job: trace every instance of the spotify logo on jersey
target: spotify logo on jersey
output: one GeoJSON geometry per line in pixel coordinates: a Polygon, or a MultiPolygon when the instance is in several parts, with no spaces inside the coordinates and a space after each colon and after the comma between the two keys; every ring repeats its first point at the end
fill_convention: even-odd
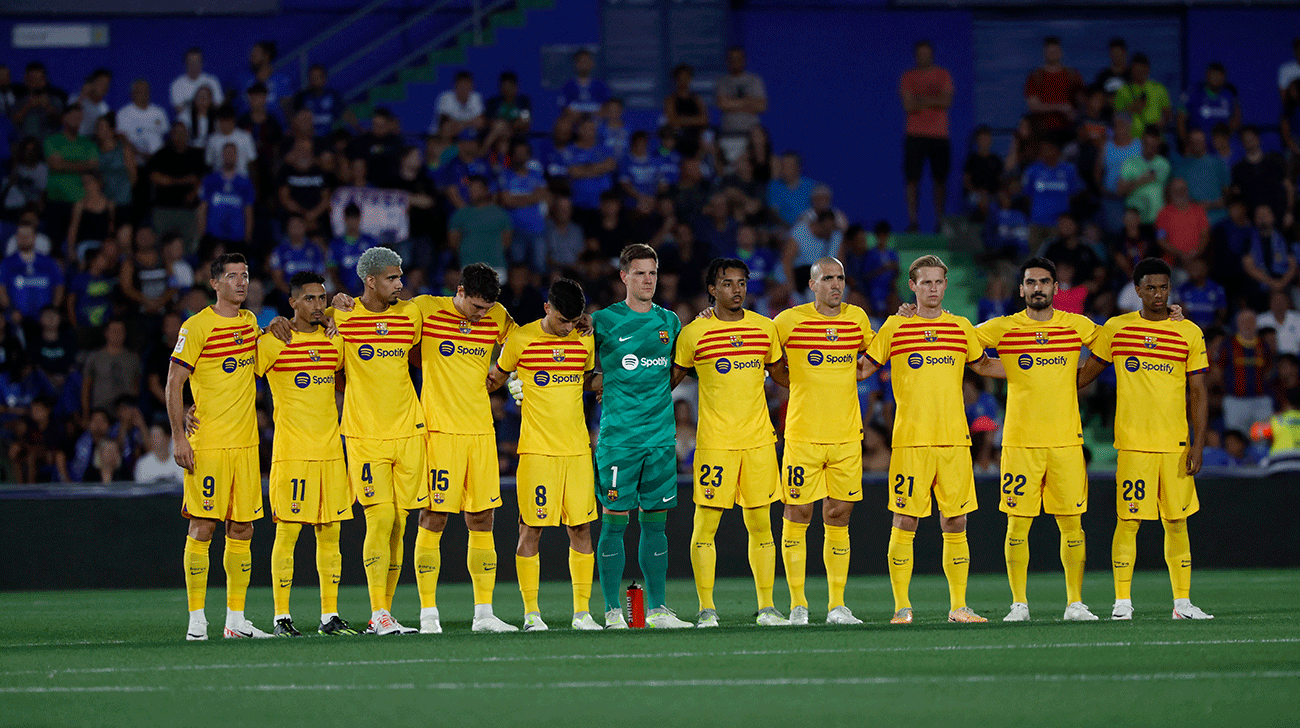
{"type": "Polygon", "coordinates": [[[629,354],[622,357],[621,364],[624,369],[630,371],[635,370],[639,364],[639,358],[634,354],[629,354]]]}
{"type": "Polygon", "coordinates": [[[808,363],[813,366],[818,366],[823,362],[824,356],[821,351],[816,350],[808,352],[807,359],[808,363]]]}
{"type": "Polygon", "coordinates": [[[1028,354],[1021,354],[1018,359],[1018,365],[1023,370],[1027,370],[1031,369],[1034,363],[1033,357],[1028,354]]]}
{"type": "Polygon", "coordinates": [[[718,373],[722,374],[726,374],[732,369],[732,365],[731,361],[725,358],[719,358],[715,363],[715,368],[718,373]]]}
{"type": "Polygon", "coordinates": [[[548,372],[544,371],[540,371],[534,374],[534,381],[537,386],[546,386],[550,381],[550,376],[548,372]]]}
{"type": "Polygon", "coordinates": [[[455,345],[449,341],[444,341],[437,347],[440,354],[445,357],[451,357],[455,352],[455,345]]]}
{"type": "Polygon", "coordinates": [[[229,357],[222,362],[222,369],[227,373],[233,373],[237,368],[237,362],[235,358],[229,357]]]}
{"type": "Polygon", "coordinates": [[[1124,365],[1125,369],[1129,372],[1137,372],[1140,367],[1140,360],[1134,356],[1130,356],[1125,360],[1124,365]]]}
{"type": "Polygon", "coordinates": [[[365,361],[371,360],[374,356],[374,347],[368,344],[362,344],[358,350],[358,354],[361,359],[365,361]]]}
{"type": "Polygon", "coordinates": [[[311,384],[311,376],[305,372],[300,372],[295,375],[294,381],[297,387],[305,389],[311,384]]]}
{"type": "Polygon", "coordinates": [[[924,362],[924,359],[922,355],[914,352],[908,356],[907,361],[909,367],[913,369],[920,369],[924,362]]]}

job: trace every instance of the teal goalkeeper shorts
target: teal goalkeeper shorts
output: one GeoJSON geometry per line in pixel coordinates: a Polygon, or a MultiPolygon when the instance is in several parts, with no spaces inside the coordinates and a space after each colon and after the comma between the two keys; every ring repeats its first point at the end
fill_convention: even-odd
{"type": "Polygon", "coordinates": [[[675,447],[671,445],[657,448],[601,447],[596,448],[597,496],[603,506],[610,511],[655,511],[671,508],[677,504],[677,464],[675,447]]]}

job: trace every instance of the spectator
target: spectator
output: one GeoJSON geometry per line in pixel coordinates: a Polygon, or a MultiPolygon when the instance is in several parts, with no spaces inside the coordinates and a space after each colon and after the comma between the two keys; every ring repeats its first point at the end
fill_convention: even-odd
{"type": "Polygon", "coordinates": [[[1035,247],[1044,240],[1047,233],[1061,215],[1069,212],[1073,198],[1085,189],[1075,165],[1063,159],[1057,140],[1048,138],[1041,142],[1041,158],[1026,169],[1022,185],[1029,202],[1030,214],[1030,244],[1035,247]]]}
{"type": "Polygon", "coordinates": [[[1235,192],[1243,197],[1251,210],[1263,203],[1271,207],[1275,219],[1282,220],[1282,228],[1290,228],[1293,221],[1291,210],[1294,202],[1295,184],[1286,177],[1285,163],[1277,153],[1265,153],[1262,147],[1259,130],[1253,126],[1243,126],[1240,136],[1245,156],[1232,169],[1232,186],[1235,192]]]}
{"type": "Polygon", "coordinates": [[[203,50],[196,46],[187,50],[184,57],[185,71],[172,82],[170,89],[170,103],[174,113],[182,115],[195,98],[199,89],[204,88],[209,90],[213,105],[220,106],[224,101],[223,91],[219,80],[214,76],[203,71],[203,50]]]}
{"type": "Polygon", "coordinates": [[[711,195],[711,185],[705,177],[699,159],[689,158],[681,160],[679,176],[672,188],[675,208],[680,218],[688,224],[703,213],[703,209],[711,195]]]}
{"type": "Polygon", "coordinates": [[[152,216],[155,229],[163,233],[174,231],[180,232],[186,239],[188,249],[194,249],[197,239],[197,209],[201,181],[206,169],[202,152],[189,146],[188,131],[180,121],[173,123],[169,138],[169,144],[157,152],[151,160],[151,178],[155,193],[155,203],[152,216]]]}
{"type": "Polygon", "coordinates": [[[97,247],[104,241],[113,237],[116,226],[116,211],[114,203],[104,194],[103,185],[98,175],[93,173],[84,173],[81,182],[84,195],[74,203],[66,238],[68,255],[71,260],[80,260],[82,256],[79,250],[80,244],[84,243],[91,247],[97,247]]]}
{"type": "Polygon", "coordinates": [[[977,318],[980,323],[1008,314],[1011,310],[1012,300],[1007,291],[1007,283],[1005,277],[1001,275],[993,274],[988,276],[984,294],[977,303],[977,318]]]}
{"type": "Polygon", "coordinates": [[[951,162],[948,110],[951,105],[954,90],[951,76],[947,70],[933,63],[933,47],[928,40],[917,41],[914,47],[915,66],[904,73],[900,80],[899,91],[906,118],[903,156],[909,221],[908,232],[918,231],[919,185],[927,159],[933,184],[933,200],[936,229],[942,219],[946,195],[946,184],[951,162]]]}
{"type": "Polygon", "coordinates": [[[261,279],[254,278],[249,281],[247,297],[245,307],[256,316],[259,327],[267,327],[272,320],[281,314],[276,308],[265,304],[266,293],[261,279]]]}
{"type": "Polygon", "coordinates": [[[1208,135],[1218,123],[1226,123],[1234,133],[1240,126],[1242,114],[1239,94],[1235,86],[1227,81],[1226,70],[1222,63],[1213,62],[1208,65],[1204,82],[1194,87],[1184,94],[1177,118],[1179,139],[1185,146],[1190,129],[1198,129],[1208,135]]]}
{"type": "Polygon", "coordinates": [[[1243,257],[1250,252],[1253,234],[1255,230],[1251,213],[1240,197],[1230,197],[1227,204],[1228,216],[1211,227],[1211,261],[1212,278],[1234,293],[1234,302],[1239,292],[1254,287],[1243,267],[1243,257]]]}
{"type": "Polygon", "coordinates": [[[766,112],[768,104],[764,81],[761,77],[747,70],[745,50],[739,46],[732,46],[727,53],[727,74],[718,78],[715,87],[715,103],[721,114],[718,145],[726,162],[733,163],[745,154],[751,129],[760,123],[760,115],[766,112]]]}
{"type": "MultiPolygon", "coordinates": [[[[248,175],[254,182],[255,189],[265,191],[273,189],[275,182],[275,173],[280,162],[278,149],[284,138],[284,128],[278,119],[268,111],[265,87],[256,84],[248,90],[249,110],[236,119],[236,127],[241,131],[246,133],[253,142],[254,158],[249,164],[248,175]]],[[[276,195],[266,193],[263,197],[263,207],[269,209],[273,208],[276,195]]]]}
{"type": "Polygon", "coordinates": [[[326,67],[318,63],[310,66],[308,73],[308,86],[293,95],[291,106],[294,113],[306,110],[311,113],[313,129],[316,136],[325,137],[341,123],[351,126],[356,126],[356,120],[341,94],[329,85],[326,67]]]}
{"type": "Polygon", "coordinates": [[[575,116],[581,114],[593,114],[598,112],[602,106],[611,96],[608,86],[602,81],[593,77],[595,65],[594,55],[585,48],[575,52],[573,56],[574,77],[565,82],[557,99],[557,105],[563,116],[575,116]]]}
{"type": "Polygon", "coordinates": [[[161,422],[150,426],[148,434],[148,451],[135,462],[134,479],[136,483],[151,483],[161,481],[182,482],[185,472],[174,460],[171,447],[171,436],[167,426],[161,422]]]}
{"type": "Polygon", "coordinates": [[[1163,251],[1167,262],[1185,269],[1190,260],[1200,258],[1208,246],[1210,225],[1204,209],[1197,203],[1191,200],[1187,182],[1181,178],[1175,177],[1168,184],[1168,202],[1156,217],[1157,241],[1163,251]]]}
{"type": "MultiPolygon", "coordinates": [[[[1228,300],[1224,287],[1210,278],[1208,265],[1203,258],[1198,257],[1187,261],[1186,268],[1189,279],[1177,288],[1176,299],[1183,309],[1184,316],[1205,330],[1211,327],[1220,327],[1226,324],[1228,300]]],[[[1300,330],[1300,321],[1295,321],[1298,330],[1300,330]]]]}
{"type": "Polygon", "coordinates": [[[108,257],[113,254],[105,248],[87,250],[85,257],[85,264],[81,270],[73,275],[68,289],[67,302],[68,318],[79,331],[79,337],[84,349],[92,337],[97,337],[108,318],[113,301],[117,296],[117,276],[108,269],[108,257]]]}
{"type": "MultiPolygon", "coordinates": [[[[1292,353],[1282,353],[1277,356],[1275,363],[1275,378],[1272,384],[1272,397],[1274,401],[1274,412],[1281,412],[1288,409],[1288,393],[1294,393],[1300,396],[1300,357],[1292,353]]],[[[1300,407],[1300,401],[1292,405],[1292,409],[1300,407]]]]}
{"type": "Polygon", "coordinates": [[[474,89],[473,74],[466,70],[461,70],[455,74],[453,88],[441,93],[436,100],[435,118],[429,125],[428,134],[438,133],[446,123],[446,130],[454,135],[466,129],[481,130],[485,125],[483,97],[474,89]]]}
{"type": "Polygon", "coordinates": [[[1094,81],[1094,86],[1101,88],[1106,96],[1106,110],[1108,114],[1113,110],[1115,97],[1119,90],[1129,82],[1130,72],[1127,44],[1122,37],[1113,37],[1108,44],[1108,54],[1109,62],[1108,66],[1099,71],[1094,81]]]}
{"type": "Polygon", "coordinates": [[[480,157],[478,138],[472,129],[463,129],[457,137],[457,156],[441,167],[439,185],[455,210],[463,209],[471,204],[471,197],[469,187],[469,179],[476,176],[486,178],[492,173],[485,160],[480,157]]]}
{"type": "Polygon", "coordinates": [[[1279,131],[1283,148],[1288,160],[1288,178],[1293,180],[1300,177],[1300,77],[1291,82],[1283,94],[1282,112],[1279,122],[1279,131]]]}
{"type": "Polygon", "coordinates": [[[251,135],[246,131],[236,126],[236,115],[233,107],[227,105],[217,110],[215,117],[217,123],[216,130],[210,135],[206,146],[205,159],[207,166],[215,168],[223,164],[223,150],[227,144],[234,144],[237,152],[236,171],[242,175],[250,175],[249,164],[257,159],[257,150],[251,135]]]}
{"type": "MultiPolygon", "coordinates": [[[[395,247],[403,259],[407,270],[413,273],[418,270],[422,277],[433,265],[435,236],[442,243],[445,226],[441,218],[435,218],[434,211],[437,193],[434,182],[429,176],[419,149],[413,146],[405,148],[397,177],[393,183],[393,188],[407,193],[407,240],[398,241],[395,247]]],[[[417,289],[421,279],[413,279],[412,290],[417,289]]]]}
{"type": "MultiPolygon", "coordinates": [[[[0,223],[16,223],[25,211],[35,212],[43,202],[49,179],[49,169],[42,157],[42,145],[33,137],[26,137],[18,144],[12,166],[0,187],[0,223]]],[[[1,224],[0,227],[12,228],[1,224]]]]}
{"type": "Polygon", "coordinates": [[[331,195],[337,181],[315,161],[310,140],[297,139],[280,169],[276,182],[278,202],[285,216],[297,215],[303,218],[310,230],[327,229],[331,195]]]}
{"type": "Polygon", "coordinates": [[[170,357],[179,339],[179,334],[183,321],[179,313],[172,311],[163,316],[160,337],[147,347],[143,367],[145,375],[145,390],[147,394],[144,398],[146,412],[154,419],[165,421],[166,404],[165,387],[170,365],[170,357]]]}
{"type": "Polygon", "coordinates": [[[801,174],[801,160],[797,152],[787,151],[782,155],[779,178],[771,180],[767,189],[767,203],[774,210],[781,221],[789,226],[797,221],[802,213],[811,206],[811,193],[817,183],[801,174]]]}
{"type": "Polygon", "coordinates": [[[835,217],[836,229],[842,232],[847,231],[849,224],[847,216],[840,209],[833,207],[833,189],[827,184],[817,184],[813,189],[810,198],[810,206],[799,217],[800,222],[810,222],[814,220],[823,212],[831,212],[835,217]]]}
{"type": "Polygon", "coordinates": [[[29,224],[37,229],[36,237],[35,250],[43,255],[51,255],[53,250],[53,243],[47,235],[39,231],[40,220],[34,207],[22,211],[18,218],[17,224],[13,228],[15,232],[8,240],[4,251],[4,255],[13,255],[18,249],[16,228],[24,224],[29,224]]]}
{"type": "Polygon", "coordinates": [[[1292,299],[1283,291],[1272,291],[1269,296],[1269,309],[1257,317],[1257,325],[1260,329],[1271,328],[1276,331],[1277,339],[1276,351],[1280,354],[1300,355],[1300,312],[1296,311],[1292,299]]]}
{"type": "Polygon", "coordinates": [[[1083,112],[1076,126],[1076,165],[1080,170],[1091,195],[1097,196],[1100,192],[1099,181],[1095,173],[1111,133],[1105,110],[1105,93],[1100,87],[1090,87],[1085,91],[1083,112]]]}
{"type": "Polygon", "coordinates": [[[1154,224],[1157,216],[1164,205],[1164,190],[1172,168],[1167,159],[1159,154],[1161,135],[1159,128],[1149,124],[1141,135],[1141,156],[1128,158],[1122,165],[1117,186],[1119,193],[1126,196],[1126,206],[1138,210],[1143,224],[1154,224]]]}
{"type": "Polygon", "coordinates": [[[487,122],[493,124],[500,124],[506,135],[526,134],[530,131],[532,118],[531,100],[527,95],[520,93],[518,75],[513,71],[503,71],[499,77],[498,94],[487,101],[485,115],[487,122]]]}
{"type": "MultiPolygon", "coordinates": [[[[137,233],[134,255],[123,263],[119,271],[119,286],[124,297],[137,306],[144,317],[147,325],[151,320],[159,322],[167,306],[174,298],[178,291],[170,286],[170,274],[163,262],[155,242],[153,230],[142,227],[137,233]]],[[[130,323],[138,323],[133,318],[130,323]]]]}
{"type": "Polygon", "coordinates": [[[367,183],[378,188],[387,188],[396,176],[404,143],[398,132],[397,118],[389,108],[378,107],[373,111],[371,131],[355,138],[348,144],[348,157],[355,162],[360,161],[365,174],[357,175],[357,184],[367,183]]]}
{"type": "Polygon", "coordinates": [[[255,194],[252,182],[247,175],[238,171],[238,149],[236,143],[230,142],[222,148],[219,167],[204,178],[198,211],[197,228],[198,237],[202,239],[204,254],[210,253],[216,245],[222,245],[227,252],[247,251],[251,245],[253,228],[253,209],[255,194]]]}
{"type": "Polygon", "coordinates": [[[345,292],[355,297],[363,293],[363,283],[356,273],[356,266],[362,252],[378,245],[378,241],[372,236],[362,232],[361,223],[361,209],[354,203],[349,203],[344,210],[344,232],[330,243],[330,255],[327,264],[332,290],[345,292]]]}
{"type": "Polygon", "coordinates": [[[1243,271],[1258,284],[1253,294],[1247,293],[1247,300],[1253,306],[1260,306],[1273,291],[1285,291],[1294,281],[1298,272],[1297,259],[1291,244],[1276,227],[1272,208],[1265,204],[1259,204],[1254,211],[1255,230],[1252,235],[1249,250],[1242,258],[1243,271]]]}
{"type": "Polygon", "coordinates": [[[974,221],[982,222],[988,218],[992,206],[1000,187],[1004,162],[992,151],[993,139],[992,130],[986,125],[979,125],[974,134],[974,149],[968,154],[963,169],[963,190],[974,221]]]}
{"type": "Polygon", "coordinates": [[[768,184],[773,178],[775,169],[779,169],[779,161],[774,158],[770,135],[765,127],[760,124],[756,124],[750,130],[745,156],[751,163],[755,180],[764,185],[768,184]]]}
{"type": "Polygon", "coordinates": [[[505,255],[510,249],[512,237],[511,221],[509,215],[492,201],[488,180],[481,176],[469,177],[469,193],[470,205],[453,212],[448,225],[448,247],[458,255],[462,265],[478,262],[485,263],[497,270],[500,277],[504,279],[506,270],[505,255]]]}
{"type": "Polygon", "coordinates": [[[104,193],[115,205],[120,222],[127,223],[135,222],[132,212],[132,190],[136,183],[139,172],[135,149],[130,145],[122,142],[116,130],[117,120],[116,113],[109,111],[97,121],[94,138],[99,150],[99,173],[104,185],[104,193]]]}
{"type": "Polygon", "coordinates": [[[33,136],[42,142],[45,137],[58,132],[68,96],[66,92],[48,83],[46,66],[38,61],[32,61],[26,65],[23,85],[15,89],[15,102],[16,109],[11,115],[19,136],[33,136]]]}
{"type": "Polygon", "coordinates": [[[307,239],[306,223],[301,216],[292,215],[288,218],[285,228],[285,240],[271,254],[268,259],[268,265],[274,285],[287,300],[290,294],[289,281],[298,272],[313,272],[323,276],[326,271],[325,255],[318,245],[307,239]]]}
{"type": "Polygon", "coordinates": [[[78,105],[65,106],[62,116],[62,126],[58,133],[47,136],[43,143],[44,155],[49,171],[46,193],[45,219],[47,231],[54,240],[62,240],[67,232],[75,203],[86,194],[82,184],[82,174],[96,172],[98,168],[99,152],[94,142],[88,138],[78,135],[83,113],[78,105]]]}
{"type": "Polygon", "coordinates": [[[1158,131],[1168,128],[1172,122],[1172,106],[1168,92],[1164,85],[1150,78],[1150,61],[1144,53],[1135,53],[1130,68],[1130,80],[1116,93],[1115,106],[1116,110],[1129,111],[1133,117],[1133,129],[1135,135],[1142,133],[1145,128],[1155,125],[1158,131]]]}
{"type": "Polygon", "coordinates": [[[147,433],[142,412],[137,404],[138,398],[124,395],[115,402],[116,423],[110,428],[110,435],[120,447],[121,460],[128,474],[113,479],[120,480],[131,477],[135,462],[146,447],[147,433]]]}
{"type": "Polygon", "coordinates": [[[888,473],[891,455],[888,430],[878,423],[871,421],[864,425],[864,435],[862,461],[864,472],[883,473],[888,473]]]}
{"type": "Polygon", "coordinates": [[[1243,309],[1237,313],[1235,335],[1226,341],[1220,349],[1215,364],[1224,386],[1223,407],[1225,428],[1247,432],[1255,422],[1267,422],[1272,415],[1272,400],[1268,393],[1267,375],[1272,365],[1273,354],[1258,336],[1256,313],[1249,309],[1243,309]]]}
{"type": "Polygon", "coordinates": [[[101,444],[110,441],[109,433],[112,423],[107,408],[98,408],[89,413],[85,432],[75,441],[72,459],[67,468],[67,474],[73,482],[96,481],[100,479],[100,475],[92,465],[95,460],[101,444]]]}
{"type": "Polygon", "coordinates": [[[589,235],[599,220],[601,195],[612,186],[611,176],[616,167],[616,162],[608,148],[599,143],[595,118],[589,115],[585,115],[577,120],[575,141],[566,151],[564,158],[568,176],[571,181],[575,219],[589,235]]]}
{"type": "Polygon", "coordinates": [[[122,107],[117,114],[117,130],[134,149],[137,164],[143,168],[154,154],[162,148],[169,129],[167,113],[159,106],[150,102],[150,87],[145,79],[138,79],[131,85],[131,94],[132,102],[122,107]]]}
{"type": "Polygon", "coordinates": [[[196,92],[191,102],[187,105],[177,114],[177,118],[185,124],[190,134],[190,145],[198,149],[205,150],[209,139],[216,127],[216,116],[217,110],[212,93],[207,86],[201,86],[196,92]]]}
{"type": "Polygon", "coordinates": [[[1001,417],[999,405],[993,395],[986,390],[985,380],[972,372],[966,372],[963,378],[963,394],[964,408],[971,434],[973,467],[976,473],[982,475],[997,474],[998,463],[994,453],[994,434],[1001,426],[1001,417]]]}
{"type": "Polygon", "coordinates": [[[666,126],[660,126],[657,131],[658,146],[655,153],[660,165],[660,173],[662,181],[670,186],[678,184],[682,156],[676,149],[676,138],[672,129],[666,126]]]}
{"type": "Polygon", "coordinates": [[[513,223],[512,247],[510,258],[512,263],[523,263],[533,270],[542,271],[546,266],[546,211],[550,194],[539,164],[531,158],[531,147],[526,138],[518,138],[511,144],[510,167],[500,176],[501,205],[509,211],[513,223]]]}
{"type": "Polygon", "coordinates": [[[1174,165],[1173,176],[1184,178],[1187,184],[1191,198],[1205,209],[1210,224],[1214,225],[1226,217],[1225,194],[1231,182],[1230,170],[1222,159],[1208,154],[1206,132],[1193,127],[1187,134],[1187,142],[1184,154],[1174,165]]]}
{"type": "Polygon", "coordinates": [[[694,226],[695,236],[710,258],[735,257],[738,222],[732,212],[727,196],[722,191],[715,191],[710,196],[694,226]]]}
{"type": "Polygon", "coordinates": [[[986,248],[995,256],[1013,260],[1020,260],[1028,256],[1030,235],[1029,202],[1028,198],[1021,194],[1021,180],[1013,176],[1004,179],[999,188],[996,207],[986,233],[986,248]]]}
{"type": "Polygon", "coordinates": [[[546,220],[545,239],[547,267],[554,271],[576,266],[580,257],[586,246],[585,237],[581,229],[572,219],[573,209],[571,199],[563,195],[557,195],[550,209],[550,214],[546,220]]]}
{"type": "Polygon", "coordinates": [[[39,315],[39,328],[35,337],[30,339],[27,346],[26,358],[33,365],[34,369],[48,381],[56,391],[61,391],[75,363],[78,351],[75,337],[64,327],[60,309],[51,305],[43,308],[39,315]]]}
{"type": "Polygon", "coordinates": [[[1084,285],[1091,283],[1102,271],[1102,262],[1095,251],[1080,238],[1078,221],[1068,213],[1062,213],[1056,221],[1056,237],[1044,247],[1040,254],[1058,265],[1068,262],[1074,273],[1074,282],[1084,285]]]}
{"type": "Polygon", "coordinates": [[[551,184],[561,187],[568,195],[569,187],[567,160],[568,150],[572,142],[573,134],[573,125],[568,116],[561,116],[553,126],[551,137],[543,141],[542,148],[539,158],[543,168],[544,173],[551,184]]]}
{"type": "Polygon", "coordinates": [[[81,108],[83,113],[81,126],[78,131],[79,135],[93,138],[99,118],[111,111],[106,99],[111,86],[112,72],[105,68],[98,68],[89,74],[83,84],[81,92],[68,103],[78,104],[81,108]]]}
{"type": "Polygon", "coordinates": [[[162,257],[162,263],[168,274],[168,287],[178,291],[187,290],[195,285],[194,269],[185,258],[184,241],[180,235],[173,233],[163,236],[161,249],[162,257]]]}
{"type": "Polygon", "coordinates": [[[68,472],[66,424],[53,413],[54,403],[48,398],[38,397],[32,403],[28,417],[26,441],[14,444],[19,453],[17,457],[11,456],[17,472],[17,481],[27,483],[60,482],[71,482],[68,472]]]}
{"type": "Polygon", "coordinates": [[[282,115],[287,114],[287,109],[292,99],[292,83],[286,74],[272,72],[277,53],[277,44],[273,41],[259,41],[251,47],[248,59],[250,70],[240,87],[244,94],[242,101],[246,110],[249,103],[247,93],[256,83],[263,83],[267,90],[267,103],[269,108],[282,115]]]}
{"type": "Polygon", "coordinates": [[[1294,59],[1284,63],[1279,66],[1278,75],[1278,86],[1279,94],[1284,94],[1286,89],[1292,81],[1300,79],[1300,35],[1292,39],[1292,50],[1294,55],[1294,59]]]}
{"type": "Polygon", "coordinates": [[[1107,140],[1098,159],[1098,165],[1094,174],[1100,185],[1102,193],[1102,215],[1103,227],[1111,233],[1119,230],[1127,206],[1124,194],[1119,191],[1119,185],[1123,164],[1129,159],[1141,156],[1142,148],[1140,138],[1134,135],[1130,115],[1126,112],[1115,112],[1113,116],[1111,137],[1107,140]]]}
{"type": "Polygon", "coordinates": [[[1243,157],[1245,152],[1233,143],[1232,134],[1226,124],[1217,124],[1211,132],[1211,145],[1214,155],[1220,158],[1232,169],[1243,157]]]}
{"type": "Polygon", "coordinates": [[[673,90],[663,101],[663,110],[666,125],[673,129],[679,140],[678,145],[683,156],[690,157],[696,156],[710,122],[709,116],[702,97],[692,89],[694,68],[687,64],[679,64],[672,70],[673,90]]]}
{"type": "Polygon", "coordinates": [[[630,142],[631,129],[627,127],[624,116],[625,108],[624,102],[621,98],[615,97],[605,102],[599,115],[600,121],[598,133],[601,143],[608,148],[616,160],[623,158],[627,153],[630,142]]]}
{"type": "Polygon", "coordinates": [[[658,160],[649,153],[649,134],[644,130],[634,132],[630,138],[628,153],[622,158],[616,171],[616,175],[619,186],[625,193],[625,204],[643,215],[648,214],[654,209],[656,195],[667,186],[663,184],[658,160]]]}
{"type": "Polygon", "coordinates": [[[139,389],[143,376],[139,353],[126,348],[126,323],[119,319],[113,319],[108,322],[104,330],[105,346],[91,353],[84,364],[81,397],[82,415],[89,417],[94,410],[105,410],[115,404],[120,396],[139,397],[139,389]]]}
{"type": "Polygon", "coordinates": [[[879,314],[886,311],[892,294],[897,291],[897,278],[899,270],[899,257],[897,251],[890,246],[892,229],[887,221],[881,220],[873,227],[874,246],[868,250],[864,267],[869,284],[868,294],[872,312],[879,314]]]}
{"type": "Polygon", "coordinates": [[[797,268],[811,265],[822,257],[839,257],[844,235],[836,228],[834,212],[824,211],[813,222],[800,222],[792,228],[783,250],[783,265],[786,277],[785,281],[797,286],[795,272],[797,268]]]}
{"type": "Polygon", "coordinates": [[[766,185],[755,177],[751,159],[746,155],[741,155],[734,164],[732,171],[719,180],[718,186],[728,197],[729,202],[741,217],[748,223],[765,227],[776,223],[772,212],[765,205],[766,185]]]}
{"type": "Polygon", "coordinates": [[[749,276],[747,280],[747,289],[752,296],[759,297],[764,296],[768,285],[778,274],[780,263],[775,252],[765,246],[760,246],[758,232],[752,225],[742,224],[735,229],[735,257],[745,262],[749,269],[749,276]]]}
{"type": "Polygon", "coordinates": [[[20,223],[16,232],[17,251],[0,261],[0,309],[9,310],[34,321],[45,306],[61,306],[63,302],[65,282],[63,270],[54,259],[35,250],[36,238],[36,225],[29,223],[20,223]]]}
{"type": "Polygon", "coordinates": [[[1043,64],[1028,75],[1024,90],[1027,110],[1031,114],[1038,129],[1053,135],[1066,136],[1073,127],[1078,114],[1080,95],[1084,89],[1082,77],[1077,70],[1064,65],[1061,40],[1053,35],[1043,40],[1043,64]]]}

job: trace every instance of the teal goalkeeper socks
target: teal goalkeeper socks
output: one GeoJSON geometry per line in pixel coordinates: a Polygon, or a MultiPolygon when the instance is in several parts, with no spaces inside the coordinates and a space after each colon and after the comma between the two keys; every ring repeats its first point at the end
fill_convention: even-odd
{"type": "Polygon", "coordinates": [[[665,589],[668,560],[668,544],[666,534],[666,510],[653,512],[642,512],[639,517],[641,531],[638,554],[640,567],[646,581],[647,610],[665,606],[665,589]]]}
{"type": "Polygon", "coordinates": [[[598,569],[605,602],[605,611],[621,608],[620,592],[626,560],[625,553],[624,536],[630,516],[605,514],[601,519],[602,523],[598,547],[598,569]]]}

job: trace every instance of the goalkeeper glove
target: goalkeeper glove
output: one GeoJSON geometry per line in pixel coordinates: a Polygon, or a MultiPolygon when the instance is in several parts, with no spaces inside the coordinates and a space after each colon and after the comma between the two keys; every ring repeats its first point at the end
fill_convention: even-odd
{"type": "Polygon", "coordinates": [[[515,373],[511,373],[507,381],[507,388],[510,394],[517,403],[522,403],[523,395],[523,385],[515,373]]]}

